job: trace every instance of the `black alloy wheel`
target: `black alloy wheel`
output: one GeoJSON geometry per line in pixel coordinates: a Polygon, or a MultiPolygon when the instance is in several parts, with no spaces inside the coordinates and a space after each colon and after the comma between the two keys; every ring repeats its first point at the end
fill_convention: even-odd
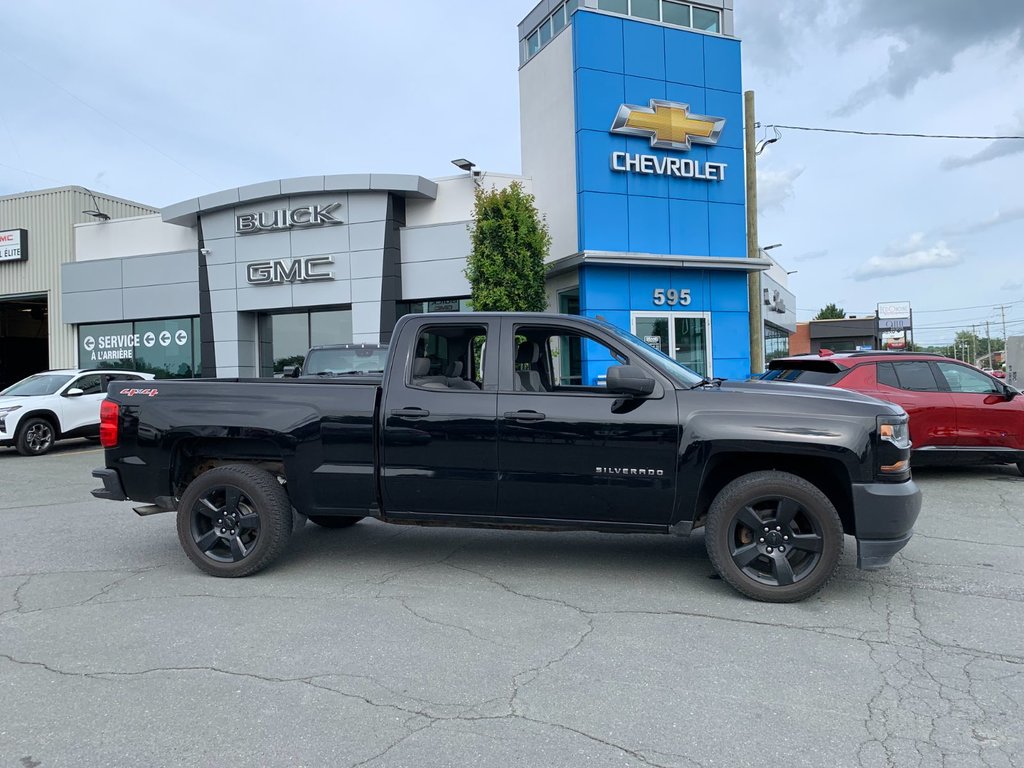
{"type": "Polygon", "coordinates": [[[712,563],[722,578],[739,591],[755,599],[771,602],[790,602],[804,599],[822,588],[835,572],[843,549],[842,525],[833,505],[818,488],[802,478],[784,472],[770,471],[753,473],[737,479],[725,487],[715,499],[708,514],[706,544],[712,563]]]}
{"type": "Polygon", "coordinates": [[[16,443],[16,448],[20,454],[28,456],[36,456],[46,454],[52,447],[56,438],[54,427],[50,421],[41,417],[32,417],[24,421],[19,428],[16,443]]]}
{"type": "Polygon", "coordinates": [[[186,554],[194,564],[211,575],[226,577],[246,576],[264,568],[280,555],[286,546],[293,527],[292,509],[287,494],[274,475],[247,465],[229,465],[211,470],[201,475],[186,488],[178,509],[177,526],[179,539],[186,554]]]}

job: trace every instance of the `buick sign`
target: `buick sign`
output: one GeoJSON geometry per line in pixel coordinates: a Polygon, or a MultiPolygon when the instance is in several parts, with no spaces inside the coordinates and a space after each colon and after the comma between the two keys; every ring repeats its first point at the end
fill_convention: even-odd
{"type": "Polygon", "coordinates": [[[289,230],[294,227],[316,227],[343,223],[337,216],[341,203],[336,202],[325,205],[314,205],[293,209],[282,209],[266,212],[240,214],[236,216],[236,232],[240,234],[248,234],[273,231],[289,230]]]}
{"type": "Polygon", "coordinates": [[[334,256],[319,256],[315,257],[296,258],[291,260],[279,259],[267,261],[254,262],[247,264],[247,282],[253,285],[271,285],[289,283],[322,281],[335,279],[333,271],[326,271],[321,268],[334,263],[334,256]]]}

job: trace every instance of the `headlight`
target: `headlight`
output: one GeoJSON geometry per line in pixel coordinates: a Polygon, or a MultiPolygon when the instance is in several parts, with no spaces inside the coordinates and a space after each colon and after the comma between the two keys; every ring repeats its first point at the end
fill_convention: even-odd
{"type": "Polygon", "coordinates": [[[12,412],[20,409],[23,407],[20,405],[16,405],[14,406],[0,407],[0,414],[4,414],[12,412]]]}
{"type": "Polygon", "coordinates": [[[907,418],[884,416],[878,416],[878,431],[880,439],[891,443],[900,449],[907,449],[911,445],[909,433],[909,427],[907,418]]]}

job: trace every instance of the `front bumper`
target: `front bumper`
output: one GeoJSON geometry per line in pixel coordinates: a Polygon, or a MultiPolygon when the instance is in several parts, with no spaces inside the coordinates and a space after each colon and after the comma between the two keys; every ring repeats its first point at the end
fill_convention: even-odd
{"type": "Polygon", "coordinates": [[[101,499],[122,501],[129,500],[123,489],[120,478],[116,470],[104,468],[99,468],[92,471],[92,476],[101,480],[103,484],[103,488],[98,488],[91,491],[92,496],[101,499]]]}
{"type": "Polygon", "coordinates": [[[905,547],[912,536],[913,528],[921,508],[921,491],[912,479],[902,483],[882,483],[854,484],[852,489],[857,542],[858,546],[857,568],[869,570],[881,568],[887,565],[895,554],[905,547]]]}

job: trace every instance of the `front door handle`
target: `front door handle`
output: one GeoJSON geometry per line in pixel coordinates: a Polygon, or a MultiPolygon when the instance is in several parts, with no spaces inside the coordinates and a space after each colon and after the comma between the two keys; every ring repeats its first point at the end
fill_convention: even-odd
{"type": "Polygon", "coordinates": [[[431,413],[427,410],[415,407],[411,407],[409,408],[403,408],[392,410],[389,414],[394,417],[412,419],[427,418],[431,413]]]}
{"type": "Polygon", "coordinates": [[[504,412],[504,418],[508,420],[521,421],[525,422],[540,421],[546,419],[546,414],[530,410],[519,410],[521,411],[509,412],[504,412]]]}

